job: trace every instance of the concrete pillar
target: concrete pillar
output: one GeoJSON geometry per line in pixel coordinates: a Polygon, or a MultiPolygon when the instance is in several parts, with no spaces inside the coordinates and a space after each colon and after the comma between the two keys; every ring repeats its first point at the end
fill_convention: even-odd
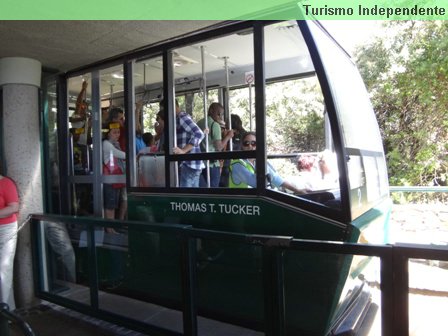
{"type": "MultiPolygon", "coordinates": [[[[19,226],[27,217],[31,213],[43,213],[41,153],[38,89],[41,81],[41,63],[32,59],[17,57],[0,58],[0,82],[3,92],[3,144],[5,168],[6,174],[14,180],[17,184],[20,200],[20,208],[18,222],[19,226]]],[[[30,225],[26,224],[19,233],[15,261],[14,278],[16,307],[28,307],[34,305],[37,301],[34,295],[30,235],[30,225]]]]}

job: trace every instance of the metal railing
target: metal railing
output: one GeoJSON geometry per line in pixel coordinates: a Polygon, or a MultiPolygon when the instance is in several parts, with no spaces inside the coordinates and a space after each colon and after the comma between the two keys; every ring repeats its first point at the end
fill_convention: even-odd
{"type": "MultiPolygon", "coordinates": [[[[284,256],[285,251],[302,251],[378,257],[380,261],[381,317],[381,330],[383,336],[405,336],[409,334],[409,286],[408,261],[412,258],[440,260],[448,261],[448,249],[443,247],[416,245],[375,245],[293,239],[292,237],[256,235],[203,230],[187,225],[176,225],[145,223],[128,221],[122,222],[99,219],[49,215],[32,215],[33,229],[39,221],[62,223],[83,223],[88,229],[88,240],[93,247],[95,243],[94,227],[138,228],[153,232],[171,233],[179,239],[181,248],[183,335],[157,326],[148,326],[147,331],[159,335],[181,335],[194,336],[198,335],[197,264],[197,255],[196,240],[201,239],[243,244],[261,247],[262,253],[262,269],[264,300],[264,313],[271,318],[265,320],[265,336],[281,336],[285,334],[285,285],[283,279],[284,256]]],[[[71,304],[59,299],[54,295],[37,290],[37,294],[49,301],[74,309],[80,309],[75,303],[71,304]]],[[[92,293],[92,308],[80,312],[98,316],[98,293],[92,293]]],[[[91,268],[91,291],[98,291],[97,270],[91,268]]],[[[94,246],[91,250],[93,258],[92,263],[96,263],[94,246]]],[[[35,240],[40,235],[34,234],[35,240]]],[[[44,243],[35,241],[36,245],[44,243]]]]}
{"type": "Polygon", "coordinates": [[[23,335],[28,336],[36,336],[30,325],[19,316],[9,311],[9,306],[5,303],[0,303],[0,336],[10,336],[9,322],[8,321],[12,322],[18,326],[23,335]]]}
{"type": "Polygon", "coordinates": [[[392,192],[441,192],[445,193],[448,192],[448,187],[440,186],[390,186],[389,189],[392,192]]]}

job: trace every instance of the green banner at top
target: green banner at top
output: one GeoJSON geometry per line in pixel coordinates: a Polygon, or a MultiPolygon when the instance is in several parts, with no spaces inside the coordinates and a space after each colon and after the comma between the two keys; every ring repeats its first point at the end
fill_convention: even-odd
{"type": "Polygon", "coordinates": [[[446,0],[413,1],[358,0],[299,0],[295,1],[281,0],[162,0],[80,0],[72,1],[50,0],[0,0],[0,19],[5,20],[236,20],[252,20],[256,19],[273,20],[295,19],[340,20],[443,20],[448,19],[448,6],[446,0]]]}

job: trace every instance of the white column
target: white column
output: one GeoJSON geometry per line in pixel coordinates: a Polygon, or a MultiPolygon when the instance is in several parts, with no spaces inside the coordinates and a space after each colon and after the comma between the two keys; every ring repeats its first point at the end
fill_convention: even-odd
{"type": "MultiPolygon", "coordinates": [[[[43,213],[41,154],[38,89],[40,85],[41,63],[32,59],[17,57],[0,58],[0,82],[3,92],[3,145],[6,174],[16,182],[20,199],[19,226],[27,217],[31,213],[43,213]]],[[[30,225],[26,224],[19,233],[16,253],[14,275],[16,307],[29,307],[37,301],[34,296],[32,264],[30,242],[30,225]]]]}

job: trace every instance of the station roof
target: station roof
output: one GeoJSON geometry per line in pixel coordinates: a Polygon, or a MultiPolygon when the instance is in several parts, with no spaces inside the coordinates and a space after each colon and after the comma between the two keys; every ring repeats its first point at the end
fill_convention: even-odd
{"type": "Polygon", "coordinates": [[[120,21],[103,20],[99,21],[24,21],[0,21],[0,40],[2,44],[0,51],[0,58],[7,57],[25,57],[32,58],[41,62],[44,69],[48,71],[63,72],[96,62],[162,41],[207,27],[220,22],[216,21],[120,21]]]}

